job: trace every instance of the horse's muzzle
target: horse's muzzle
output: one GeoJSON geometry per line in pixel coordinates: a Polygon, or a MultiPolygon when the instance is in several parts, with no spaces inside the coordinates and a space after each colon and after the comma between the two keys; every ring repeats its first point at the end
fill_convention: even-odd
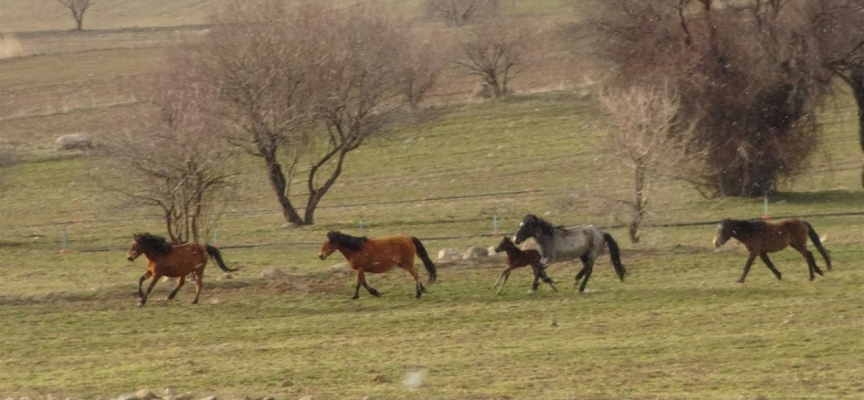
{"type": "Polygon", "coordinates": [[[131,262],[134,261],[135,258],[132,256],[127,256],[127,258],[126,256],[127,260],[131,262]]]}
{"type": "Polygon", "coordinates": [[[319,256],[318,256],[320,260],[324,260],[328,257],[327,256],[323,254],[319,254],[319,256]]]}

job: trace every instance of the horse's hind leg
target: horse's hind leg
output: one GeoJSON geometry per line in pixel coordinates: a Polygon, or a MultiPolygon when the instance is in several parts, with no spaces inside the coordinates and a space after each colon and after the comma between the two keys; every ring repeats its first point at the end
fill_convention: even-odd
{"type": "Polygon", "coordinates": [[[757,255],[756,253],[750,253],[744,267],[743,273],[742,275],[737,282],[738,284],[744,283],[746,277],[757,255]]]}
{"type": "Polygon", "coordinates": [[[769,258],[766,252],[759,255],[761,259],[776,277],[778,280],[782,280],[781,275],[781,273],[775,267],[769,258]]]}
{"type": "Polygon", "coordinates": [[[167,300],[172,300],[176,295],[184,284],[185,282],[185,276],[182,276],[178,278],[178,282],[176,288],[171,292],[167,298],[167,300]]]}
{"type": "Polygon", "coordinates": [[[193,277],[195,281],[196,285],[196,292],[195,297],[192,304],[198,304],[199,296],[203,286],[203,276],[205,264],[200,266],[193,271],[193,277]]]}
{"type": "Polygon", "coordinates": [[[413,266],[413,262],[412,264],[407,264],[407,267],[403,265],[399,265],[411,275],[415,282],[415,298],[420,298],[422,294],[426,292],[425,288],[420,281],[417,273],[413,266]]]}
{"type": "Polygon", "coordinates": [[[814,272],[819,274],[820,276],[824,276],[824,275],[820,268],[816,264],[815,260],[811,252],[806,249],[806,245],[796,244],[791,245],[800,253],[802,254],[807,262],[809,271],[809,278],[812,282],[815,278],[814,272]]]}
{"type": "Polygon", "coordinates": [[[584,278],[581,283],[579,287],[579,292],[584,292],[584,290],[586,286],[589,279],[593,272],[593,266],[594,262],[589,258],[586,265],[584,267],[584,278]]]}
{"type": "Polygon", "coordinates": [[[150,283],[146,292],[141,298],[139,303],[139,307],[145,305],[148,297],[154,287],[162,275],[158,273],[154,273],[152,276],[151,283],[150,283]]]}

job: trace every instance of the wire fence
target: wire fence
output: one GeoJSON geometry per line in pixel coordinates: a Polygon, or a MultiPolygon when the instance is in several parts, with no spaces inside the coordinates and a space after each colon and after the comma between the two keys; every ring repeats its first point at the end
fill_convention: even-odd
{"type": "MultiPolygon", "coordinates": [[[[463,240],[481,238],[499,237],[503,235],[509,236],[515,233],[511,231],[503,231],[499,232],[489,232],[459,235],[418,237],[421,241],[428,242],[455,240],[463,240]]],[[[320,246],[321,242],[294,241],[296,242],[280,242],[264,243],[218,246],[222,249],[245,249],[267,247],[289,247],[320,246]]],[[[810,218],[836,217],[847,216],[864,216],[864,211],[849,211],[847,212],[815,213],[807,214],[795,214],[772,216],[771,219],[797,218],[801,219],[810,218]]],[[[659,228],[670,228],[715,225],[721,222],[721,220],[706,220],[704,221],[664,222],[642,224],[642,227],[659,228]]],[[[84,253],[93,253],[126,250],[119,247],[100,247],[75,250],[84,253]]],[[[619,223],[615,225],[596,225],[600,229],[605,229],[627,228],[619,223]]],[[[571,229],[578,226],[572,226],[565,229],[571,229]]]]}

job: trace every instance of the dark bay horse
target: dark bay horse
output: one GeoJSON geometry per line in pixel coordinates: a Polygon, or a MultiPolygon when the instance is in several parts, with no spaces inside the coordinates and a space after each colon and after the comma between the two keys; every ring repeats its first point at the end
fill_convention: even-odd
{"type": "Polygon", "coordinates": [[[143,254],[147,260],[147,272],[139,279],[139,306],[143,306],[155,285],[162,276],[178,278],[177,286],[170,294],[167,299],[172,300],[184,284],[186,275],[193,273],[196,285],[196,293],[193,304],[197,304],[202,286],[203,273],[209,257],[213,259],[223,272],[233,272],[239,269],[229,269],[223,262],[220,251],[213,246],[194,243],[187,243],[174,246],[162,237],[147,233],[139,234],[135,233],[133,237],[134,241],[127,253],[127,259],[131,262],[143,254]],[[151,282],[145,294],[142,290],[142,285],[145,280],[152,277],[151,282]]]}
{"type": "Polygon", "coordinates": [[[437,278],[436,268],[429,257],[424,247],[417,238],[404,235],[397,235],[371,239],[364,237],[355,237],[335,231],[330,231],[319,252],[319,259],[324,260],[335,251],[339,251],[344,255],[352,269],[356,272],[356,284],[353,299],[359,299],[359,289],[361,285],[373,296],[380,297],[380,293],[368,285],[365,278],[365,273],[385,273],[397,266],[407,271],[415,281],[416,293],[415,297],[418,298],[427,291],[420,281],[414,266],[415,253],[422,260],[429,275],[429,284],[434,283],[437,278]]]}
{"type": "Polygon", "coordinates": [[[786,219],[771,223],[759,220],[750,221],[742,220],[723,219],[717,229],[713,242],[716,248],[722,246],[731,237],[744,244],[749,253],[742,276],[737,282],[743,283],[755,259],[758,255],[779,281],[782,275],[774,266],[769,258],[768,253],[780,251],[790,246],[803,255],[808,264],[809,278],[812,282],[815,278],[814,272],[823,275],[822,271],[816,264],[812,254],[806,247],[808,236],[826,262],[827,269],[831,271],[831,261],[818,235],[810,224],[804,221],[796,219],[786,219]]]}
{"type": "Polygon", "coordinates": [[[582,261],[583,267],[575,277],[576,282],[583,278],[578,290],[582,293],[593,271],[594,262],[608,244],[612,264],[619,279],[623,282],[626,271],[620,259],[620,251],[616,241],[608,233],[604,233],[592,225],[586,225],[570,229],[566,229],[560,226],[554,226],[550,223],[532,214],[528,214],[523,219],[514,237],[514,241],[517,245],[530,237],[534,237],[540,248],[540,252],[543,256],[541,268],[536,269],[534,279],[532,283],[531,292],[535,292],[539,284],[539,279],[544,278],[544,282],[550,278],[544,276],[546,267],[555,262],[573,260],[577,258],[582,261]]]}
{"type": "MultiPolygon", "coordinates": [[[[512,271],[515,269],[531,265],[533,272],[541,267],[541,256],[538,250],[531,249],[523,250],[514,244],[509,237],[505,236],[494,250],[497,252],[506,252],[507,258],[507,267],[500,275],[494,286],[498,288],[495,294],[500,294],[504,287],[512,271]],[[500,288],[498,286],[500,281],[500,288]]],[[[557,292],[558,290],[555,284],[552,280],[547,278],[546,282],[550,285],[553,290],[557,292]]]]}

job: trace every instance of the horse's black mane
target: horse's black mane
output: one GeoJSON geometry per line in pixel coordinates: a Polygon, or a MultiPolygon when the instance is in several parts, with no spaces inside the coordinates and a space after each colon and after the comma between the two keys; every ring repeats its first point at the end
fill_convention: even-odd
{"type": "Polygon", "coordinates": [[[523,219],[523,223],[527,226],[535,226],[539,227],[542,232],[547,235],[553,235],[556,228],[557,229],[565,231],[567,229],[560,225],[555,226],[548,222],[532,214],[527,214],[523,219]]]}
{"type": "Polygon", "coordinates": [[[144,253],[161,253],[163,254],[171,252],[173,246],[165,238],[148,233],[137,233],[133,235],[134,241],[140,245],[144,253]]]}
{"type": "Polygon", "coordinates": [[[332,243],[337,244],[349,250],[354,251],[361,251],[362,249],[363,243],[367,241],[367,237],[356,237],[344,234],[338,231],[331,231],[327,233],[328,240],[332,243]]]}
{"type": "Polygon", "coordinates": [[[724,226],[728,226],[737,234],[741,234],[745,235],[758,233],[765,229],[766,225],[766,222],[761,220],[741,220],[725,219],[721,222],[724,226]]]}

